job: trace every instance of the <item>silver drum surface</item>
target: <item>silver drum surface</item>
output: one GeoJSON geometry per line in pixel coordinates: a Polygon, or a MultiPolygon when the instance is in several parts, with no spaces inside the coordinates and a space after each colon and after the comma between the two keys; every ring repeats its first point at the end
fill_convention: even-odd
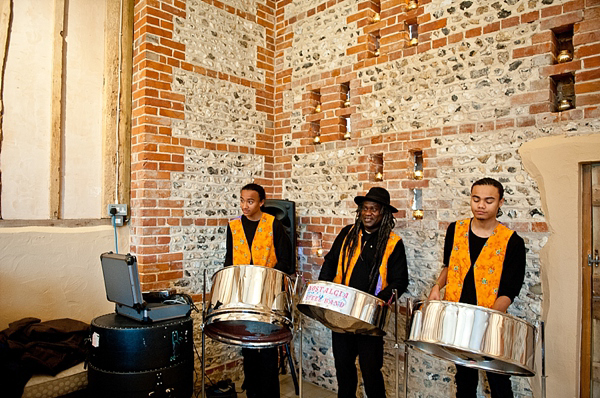
{"type": "Polygon", "coordinates": [[[411,320],[411,328],[407,344],[426,353],[465,366],[505,374],[530,377],[535,375],[534,367],[535,349],[535,328],[528,322],[508,314],[478,306],[455,302],[433,301],[416,302],[411,320]]]}
{"type": "Polygon", "coordinates": [[[374,296],[348,286],[324,281],[315,281],[307,285],[297,306],[298,310],[304,314],[318,321],[331,330],[341,333],[351,333],[377,335],[385,335],[384,330],[390,315],[389,306],[382,300],[374,296]]]}
{"type": "Polygon", "coordinates": [[[290,277],[283,272],[267,267],[248,265],[239,265],[224,268],[218,271],[213,277],[210,301],[207,308],[207,314],[204,325],[204,331],[209,337],[224,343],[250,348],[263,348],[272,347],[289,342],[292,338],[292,323],[291,318],[292,296],[292,286],[290,277]]]}

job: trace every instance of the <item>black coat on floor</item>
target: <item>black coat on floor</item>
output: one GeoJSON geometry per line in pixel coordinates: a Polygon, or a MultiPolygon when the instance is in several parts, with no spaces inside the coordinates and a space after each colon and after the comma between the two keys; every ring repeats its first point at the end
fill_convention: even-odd
{"type": "Polygon", "coordinates": [[[42,322],[36,318],[25,318],[9,324],[8,328],[0,332],[0,383],[4,391],[8,391],[8,397],[20,397],[27,382],[33,374],[48,374],[53,376],[61,371],[69,368],[84,360],[86,356],[85,340],[89,337],[89,324],[71,319],[60,319],[42,322]]]}

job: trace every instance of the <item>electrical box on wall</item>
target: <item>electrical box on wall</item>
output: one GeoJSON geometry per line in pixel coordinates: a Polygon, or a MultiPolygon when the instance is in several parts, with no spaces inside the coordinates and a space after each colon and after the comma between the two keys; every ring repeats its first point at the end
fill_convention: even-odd
{"type": "Polygon", "coordinates": [[[114,218],[114,226],[123,226],[126,221],[127,213],[127,204],[109,204],[107,207],[109,217],[114,218]]]}

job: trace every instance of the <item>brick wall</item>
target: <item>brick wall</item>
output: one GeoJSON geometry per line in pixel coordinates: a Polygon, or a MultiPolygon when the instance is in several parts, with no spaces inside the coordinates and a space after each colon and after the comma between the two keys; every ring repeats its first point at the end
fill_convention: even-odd
{"type": "MultiPolygon", "coordinates": [[[[132,162],[132,201],[131,250],[138,258],[143,289],[154,289],[174,286],[200,300],[203,284],[203,271],[207,270],[210,277],[223,263],[225,251],[225,227],[228,219],[238,214],[239,190],[244,184],[254,181],[261,183],[272,193],[273,168],[274,18],[275,5],[272,1],[223,3],[218,1],[138,0],[135,5],[132,162]]],[[[218,380],[221,375],[240,379],[240,358],[238,349],[209,341],[207,349],[208,373],[218,380]]],[[[195,329],[199,341],[201,319],[197,316],[195,329]]]]}
{"type": "MultiPolygon", "coordinates": [[[[136,5],[132,158],[132,251],[138,255],[144,288],[179,287],[200,298],[203,270],[211,274],[223,264],[226,220],[238,214],[238,191],[242,185],[253,180],[266,186],[269,196],[296,200],[298,217],[298,255],[300,269],[317,277],[322,259],[316,254],[319,247],[327,251],[343,226],[353,221],[355,206],[352,198],[377,184],[388,188],[398,209],[396,231],[405,239],[411,280],[407,296],[423,298],[439,272],[445,229],[450,222],[469,215],[468,194],[471,182],[487,174],[506,184],[506,202],[500,219],[524,237],[528,249],[526,285],[510,311],[533,322],[541,313],[540,252],[549,234],[536,182],[525,172],[518,151],[523,143],[550,135],[597,134],[600,72],[600,4],[595,0],[562,1],[552,0],[471,1],[451,2],[423,0],[411,11],[404,0],[365,0],[220,2],[215,0],[137,0],[136,5]],[[424,214],[422,221],[413,219],[413,189],[421,189],[424,214]],[[556,56],[568,37],[575,56],[571,62],[556,64],[556,56]],[[415,180],[412,173],[415,152],[422,152],[424,179],[415,180]],[[575,108],[557,113],[557,100],[570,98],[575,108]],[[417,25],[418,43],[412,46],[408,25],[417,25]],[[383,181],[376,181],[376,172],[383,173],[383,181]],[[322,144],[312,144],[317,134],[322,144]]],[[[305,370],[307,379],[335,390],[335,379],[328,331],[315,322],[305,319],[305,370]]],[[[410,358],[409,383],[414,392],[433,397],[448,396],[453,390],[452,365],[416,354],[410,358]]],[[[228,366],[239,370],[237,350],[211,345],[211,370],[224,372],[228,366]]],[[[531,396],[528,379],[514,378],[515,391],[521,396],[531,396]]],[[[392,341],[387,339],[385,372],[393,372],[392,341]]],[[[390,395],[394,390],[392,377],[387,377],[390,395]]]]}

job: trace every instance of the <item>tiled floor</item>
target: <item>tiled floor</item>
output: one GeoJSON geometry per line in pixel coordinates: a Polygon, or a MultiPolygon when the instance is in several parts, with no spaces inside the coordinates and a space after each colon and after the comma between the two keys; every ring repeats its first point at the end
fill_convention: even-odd
{"type": "MultiPolygon", "coordinates": [[[[303,387],[303,398],[336,398],[337,394],[317,386],[304,380],[302,387],[303,387]]],[[[295,393],[294,383],[290,375],[280,375],[280,394],[281,398],[291,398],[298,397],[295,393]]],[[[246,393],[238,393],[238,398],[246,398],[246,393]]]]}

